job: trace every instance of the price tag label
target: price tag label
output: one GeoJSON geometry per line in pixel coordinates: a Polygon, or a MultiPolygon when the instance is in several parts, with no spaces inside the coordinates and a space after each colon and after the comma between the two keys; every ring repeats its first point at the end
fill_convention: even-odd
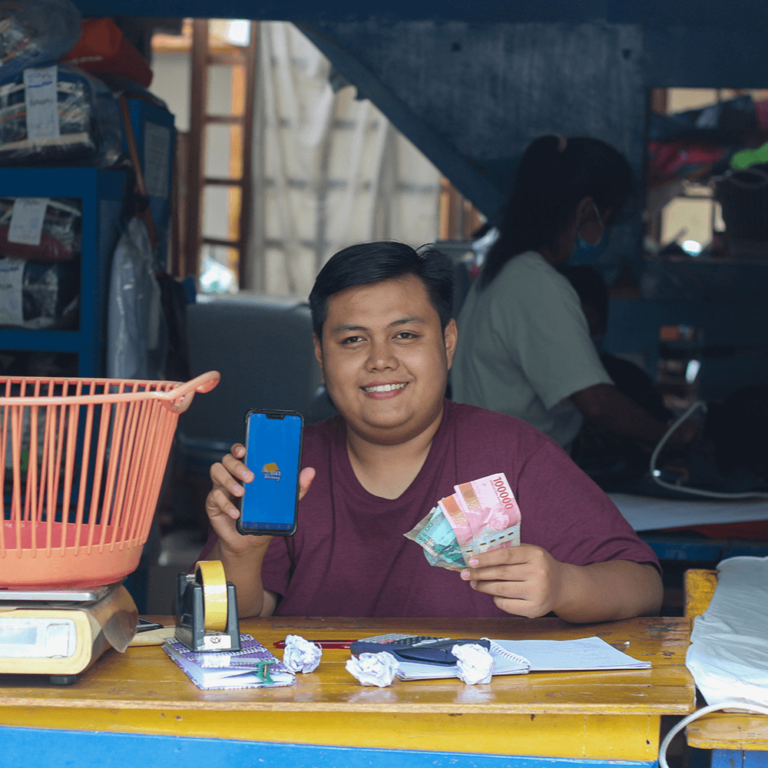
{"type": "Polygon", "coordinates": [[[35,141],[46,139],[58,139],[60,135],[58,114],[57,91],[57,65],[48,67],[24,69],[24,75],[27,133],[28,140],[35,141]]]}
{"type": "Polygon", "coordinates": [[[28,198],[20,197],[15,200],[8,233],[8,242],[36,246],[40,245],[44,220],[49,198],[28,198]]]}
{"type": "Polygon", "coordinates": [[[168,183],[170,169],[171,145],[171,132],[169,128],[147,121],[144,127],[144,171],[145,185],[149,196],[167,199],[169,194],[168,183]]]}
{"type": "Polygon", "coordinates": [[[0,323],[7,325],[21,325],[23,321],[22,298],[22,280],[25,261],[20,259],[2,258],[0,262],[0,323]]]}

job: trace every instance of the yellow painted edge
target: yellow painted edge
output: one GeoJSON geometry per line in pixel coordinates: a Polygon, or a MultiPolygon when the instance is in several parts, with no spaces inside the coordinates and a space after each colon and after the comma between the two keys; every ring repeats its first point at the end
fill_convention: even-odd
{"type": "MultiPolygon", "coordinates": [[[[347,717],[331,712],[311,713],[281,712],[104,710],[79,708],[76,729],[81,730],[231,739],[236,740],[415,750],[428,750],[438,748],[442,751],[640,761],[654,761],[658,756],[660,717],[651,715],[495,715],[481,714],[429,715],[366,713],[350,713],[347,717]]],[[[71,713],[56,707],[35,708],[4,707],[0,713],[0,725],[74,729],[71,713]]]]}
{"type": "Polygon", "coordinates": [[[685,609],[685,617],[692,619],[704,613],[710,602],[717,584],[718,572],[714,570],[698,569],[688,569],[684,575],[685,609]]]}
{"type": "Polygon", "coordinates": [[[750,750],[764,751],[768,750],[768,718],[765,723],[759,716],[725,713],[720,712],[710,714],[700,720],[695,721],[686,727],[686,738],[689,745],[700,749],[750,750]]]}
{"type": "Polygon", "coordinates": [[[697,737],[690,735],[685,738],[689,746],[699,749],[711,750],[715,749],[745,751],[743,750],[760,751],[768,751],[768,740],[763,740],[758,742],[729,739],[717,739],[705,737],[697,737]]]}

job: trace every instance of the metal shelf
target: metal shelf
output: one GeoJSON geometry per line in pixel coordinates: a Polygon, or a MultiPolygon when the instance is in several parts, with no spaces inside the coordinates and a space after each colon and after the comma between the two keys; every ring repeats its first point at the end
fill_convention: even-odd
{"type": "Polygon", "coordinates": [[[79,330],[45,330],[10,328],[0,328],[0,349],[60,352],[69,352],[78,354],[78,376],[103,376],[104,372],[107,302],[109,275],[112,254],[120,232],[119,227],[125,193],[126,175],[123,171],[89,168],[31,168],[3,168],[0,177],[0,196],[17,197],[62,197],[79,199],[82,205],[79,330]]]}

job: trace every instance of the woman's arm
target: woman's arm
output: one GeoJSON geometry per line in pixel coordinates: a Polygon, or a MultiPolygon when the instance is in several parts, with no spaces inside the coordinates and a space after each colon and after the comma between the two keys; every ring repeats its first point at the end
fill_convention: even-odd
{"type": "MultiPolygon", "coordinates": [[[[599,429],[643,441],[652,444],[658,443],[667,431],[668,426],[654,417],[613,385],[602,383],[586,388],[571,395],[571,400],[586,419],[596,425],[599,429]]],[[[698,425],[694,422],[687,421],[678,428],[670,438],[668,446],[680,448],[689,444],[698,434],[698,425]]]]}

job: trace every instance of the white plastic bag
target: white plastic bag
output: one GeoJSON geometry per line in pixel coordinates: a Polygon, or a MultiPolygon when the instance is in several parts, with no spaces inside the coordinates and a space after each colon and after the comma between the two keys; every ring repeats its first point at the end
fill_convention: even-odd
{"type": "Polygon", "coordinates": [[[703,615],[696,617],[686,660],[686,664],[709,706],[735,700],[768,708],[768,586],[768,558],[750,557],[727,558],[718,565],[718,583],[709,606],[703,615]]]}
{"type": "Polygon", "coordinates": [[[163,379],[166,341],[162,325],[161,292],[155,276],[154,258],[147,228],[143,221],[134,217],[129,222],[126,230],[119,239],[113,258],[109,291],[107,341],[107,374],[108,378],[133,379],[163,379]]]}

